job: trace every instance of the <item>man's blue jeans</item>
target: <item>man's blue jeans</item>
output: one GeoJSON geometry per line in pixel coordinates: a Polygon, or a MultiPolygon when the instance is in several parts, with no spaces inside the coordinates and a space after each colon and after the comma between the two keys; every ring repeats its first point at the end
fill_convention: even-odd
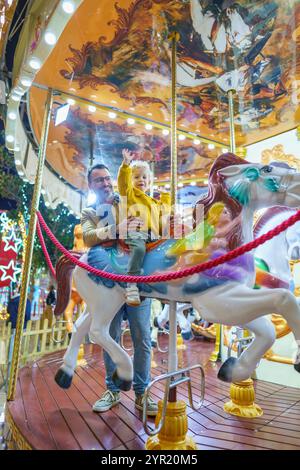
{"type": "MultiPolygon", "coordinates": [[[[151,379],[150,370],[151,372],[151,338],[150,323],[151,299],[146,299],[137,307],[132,307],[125,304],[119,311],[114,318],[110,327],[110,335],[116,342],[120,343],[121,329],[121,323],[125,314],[128,320],[134,349],[133,366],[134,371],[133,384],[133,388],[136,394],[143,394],[147,386],[151,379]]],[[[113,392],[119,392],[119,389],[116,387],[111,378],[116,366],[108,354],[104,350],[104,360],[106,371],[106,384],[108,389],[113,392]]]]}

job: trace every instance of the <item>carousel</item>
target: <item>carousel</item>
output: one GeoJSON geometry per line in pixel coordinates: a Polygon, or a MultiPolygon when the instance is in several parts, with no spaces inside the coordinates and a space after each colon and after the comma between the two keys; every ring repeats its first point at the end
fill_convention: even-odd
{"type": "MultiPolygon", "coordinates": [[[[24,450],[218,450],[300,450],[300,352],[300,166],[297,128],[300,120],[298,100],[298,13],[300,22],[300,2],[229,0],[125,0],[113,1],[76,0],[40,1],[29,4],[14,53],[11,87],[7,95],[5,132],[7,148],[13,153],[18,174],[35,184],[23,266],[19,309],[7,391],[5,434],[8,448],[24,450]],[[70,252],[60,242],[60,235],[47,225],[39,208],[41,196],[53,210],[62,202],[79,218],[86,207],[94,207],[99,221],[107,216],[92,190],[88,172],[98,163],[108,168],[117,193],[124,148],[134,161],[144,161],[152,176],[147,197],[153,207],[166,192],[171,202],[160,211],[160,234],[146,243],[141,274],[128,273],[129,250],[127,237],[109,235],[107,244],[84,245],[84,224],[76,226],[74,246],[70,252]],[[20,368],[20,354],[34,243],[38,236],[57,289],[56,320],[66,322],[65,350],[45,355],[20,368]],[[137,285],[141,298],[164,303],[168,331],[156,317],[153,326],[160,327],[152,352],[151,379],[144,392],[142,411],[136,408],[133,388],[135,359],[128,328],[123,329],[120,346],[109,334],[111,322],[124,303],[127,285],[137,285]],[[121,402],[105,412],[95,413],[92,405],[106,389],[103,353],[108,352],[115,366],[111,379],[121,392],[121,402]],[[62,255],[53,267],[43,238],[48,237],[62,255]],[[159,403],[157,415],[149,418],[149,396],[159,403]],[[81,314],[73,324],[74,305],[80,304],[81,314]],[[190,322],[185,314],[186,308],[195,313],[190,322]]],[[[2,45],[4,49],[17,2],[5,0],[1,3],[2,45]]],[[[146,193],[137,188],[140,199],[146,193]]]]}

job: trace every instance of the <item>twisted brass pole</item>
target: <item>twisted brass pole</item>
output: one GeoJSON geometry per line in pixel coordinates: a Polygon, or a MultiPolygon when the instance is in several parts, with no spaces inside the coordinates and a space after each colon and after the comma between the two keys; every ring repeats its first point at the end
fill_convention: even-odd
{"type": "Polygon", "coordinates": [[[230,135],[230,151],[235,154],[236,150],[235,132],[234,121],[234,112],[233,99],[233,95],[236,91],[232,89],[228,91],[228,95],[229,113],[230,135]]]}
{"type": "Polygon", "coordinates": [[[179,40],[179,32],[173,32],[170,36],[172,48],[171,73],[171,78],[172,82],[171,85],[171,204],[173,208],[176,203],[177,199],[177,104],[176,81],[177,80],[176,73],[177,45],[177,41],[179,40]]]}
{"type": "Polygon", "coordinates": [[[46,153],[47,140],[52,108],[53,98],[52,90],[49,89],[47,96],[43,122],[42,131],[38,156],[38,162],[31,208],[29,227],[24,263],[22,275],[20,298],[18,312],[18,313],[12,360],[8,387],[7,400],[13,400],[15,396],[18,372],[19,368],[22,336],[27,300],[30,275],[31,268],[34,242],[36,230],[36,222],[37,218],[36,213],[38,209],[40,198],[42,182],[43,171],[46,153]]]}

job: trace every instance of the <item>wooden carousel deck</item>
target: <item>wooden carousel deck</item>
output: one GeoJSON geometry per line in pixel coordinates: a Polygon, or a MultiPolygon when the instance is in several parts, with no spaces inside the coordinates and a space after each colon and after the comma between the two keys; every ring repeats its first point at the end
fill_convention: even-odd
{"type": "MultiPolygon", "coordinates": [[[[78,368],[71,388],[65,392],[57,386],[53,378],[61,362],[62,353],[51,354],[36,362],[30,367],[25,367],[20,371],[15,401],[8,403],[6,413],[15,445],[19,448],[25,448],[56,450],[105,449],[110,450],[143,449],[148,436],[144,432],[140,413],[134,408],[134,392],[122,393],[122,402],[111,410],[103,414],[97,414],[92,411],[92,405],[105,389],[104,370],[101,350],[92,344],[85,347],[87,366],[78,368]]],[[[207,360],[214,345],[203,340],[195,340],[187,345],[187,350],[183,352],[180,366],[187,364],[187,357],[190,364],[200,363],[205,366],[206,378],[206,388],[205,403],[199,413],[187,407],[188,415],[189,433],[197,443],[199,450],[217,450],[222,449],[245,450],[293,450],[300,449],[300,390],[260,381],[256,383],[256,402],[264,409],[264,414],[261,418],[252,420],[235,418],[223,412],[223,403],[228,400],[229,386],[219,381],[216,376],[218,368],[207,360]]],[[[154,357],[157,366],[152,368],[152,376],[155,377],[167,371],[166,354],[155,352],[154,357]]],[[[153,388],[153,395],[157,400],[163,396],[163,383],[153,388]]],[[[187,388],[183,385],[178,391],[178,398],[188,402],[187,388]]],[[[194,384],[200,383],[196,372],[193,372],[194,384]]]]}

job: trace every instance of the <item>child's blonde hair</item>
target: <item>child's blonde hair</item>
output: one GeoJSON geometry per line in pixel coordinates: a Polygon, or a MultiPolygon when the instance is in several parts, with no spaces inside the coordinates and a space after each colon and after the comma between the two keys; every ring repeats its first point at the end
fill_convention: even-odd
{"type": "Polygon", "coordinates": [[[150,187],[153,183],[153,173],[148,162],[140,160],[133,160],[130,165],[133,171],[136,169],[145,169],[149,175],[150,181],[150,187]]]}

